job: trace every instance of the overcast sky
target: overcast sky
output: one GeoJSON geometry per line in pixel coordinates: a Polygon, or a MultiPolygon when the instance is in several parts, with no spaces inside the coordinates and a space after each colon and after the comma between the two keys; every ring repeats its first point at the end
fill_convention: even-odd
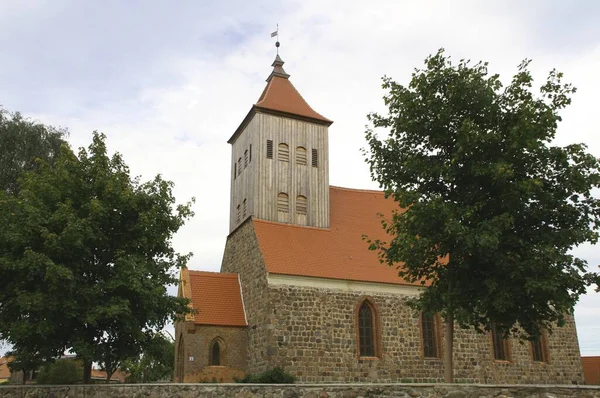
{"type": "MultiPolygon", "coordinates": [[[[585,142],[596,156],[600,156],[600,141],[597,136],[600,53],[600,2],[588,1],[369,1],[300,0],[296,1],[154,1],[0,0],[0,106],[44,122],[69,128],[72,146],[88,146],[93,129],[107,134],[109,150],[121,152],[133,173],[147,180],[159,173],[175,182],[175,196],[182,202],[196,196],[195,217],[177,234],[174,245],[181,252],[194,252],[189,268],[219,271],[228,227],[230,148],[226,142],[262,91],[276,52],[270,34],[279,22],[282,59],[292,81],[313,108],[335,122],[330,128],[330,181],[333,186],[378,189],[371,180],[359,148],[363,147],[367,112],[383,110],[381,76],[386,75],[406,84],[414,67],[421,66],[424,58],[442,46],[452,58],[490,61],[490,70],[508,80],[522,59],[533,58],[531,68],[539,84],[551,68],[557,68],[579,89],[564,116],[557,138],[557,143],[585,142]]],[[[575,308],[582,355],[600,355],[600,294],[590,291],[575,308]]],[[[595,269],[600,262],[598,247],[577,248],[577,252],[595,269]]]]}

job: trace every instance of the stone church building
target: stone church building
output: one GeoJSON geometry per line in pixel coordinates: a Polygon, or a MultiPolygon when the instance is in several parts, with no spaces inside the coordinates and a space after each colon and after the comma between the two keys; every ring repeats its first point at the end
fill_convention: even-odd
{"type": "MultiPolygon", "coordinates": [[[[283,67],[284,62],[277,56],[264,90],[228,142],[232,147],[231,172],[230,225],[220,273],[182,270],[178,295],[191,299],[192,314],[176,324],[175,382],[225,381],[281,365],[300,382],[443,382],[443,324],[439,317],[416,314],[405,304],[405,298],[418,294],[421,287],[406,282],[397,275],[397,269],[380,264],[376,252],[369,251],[362,235],[385,239],[379,214],[389,216],[398,205],[378,192],[329,186],[328,128],[333,122],[312,109],[292,84],[283,67]]],[[[533,343],[503,338],[500,333],[479,334],[472,330],[455,329],[454,369],[456,382],[483,383],[583,383],[582,368],[574,321],[571,317],[567,325],[533,343]]]]}

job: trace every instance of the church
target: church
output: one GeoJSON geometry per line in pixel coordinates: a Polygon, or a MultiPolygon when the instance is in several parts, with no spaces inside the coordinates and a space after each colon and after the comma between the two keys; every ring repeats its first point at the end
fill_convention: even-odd
{"type": "MultiPolygon", "coordinates": [[[[329,185],[328,128],[333,122],[311,108],[291,82],[278,54],[263,92],[228,141],[232,148],[229,230],[220,273],[182,269],[178,295],[189,299],[193,312],[175,324],[176,339],[174,381],[179,382],[224,382],[279,366],[303,383],[390,382],[443,382],[443,324],[440,317],[414,313],[406,304],[406,298],[419,294],[423,287],[406,282],[398,276],[398,270],[380,263],[375,252],[369,250],[363,236],[385,239],[380,216],[390,216],[398,205],[379,191],[351,189],[329,185]]],[[[488,335],[456,327],[453,359],[455,381],[465,383],[582,384],[583,375],[575,324],[572,316],[566,325],[530,344],[504,338],[494,329],[488,335]]]]}

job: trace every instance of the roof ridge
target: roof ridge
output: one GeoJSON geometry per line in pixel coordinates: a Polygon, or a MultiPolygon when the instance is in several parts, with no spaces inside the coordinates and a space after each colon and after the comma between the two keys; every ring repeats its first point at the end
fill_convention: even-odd
{"type": "Polygon", "coordinates": [[[236,273],[226,273],[215,271],[192,270],[187,269],[189,270],[191,276],[192,273],[199,274],[203,275],[207,277],[211,277],[224,278],[224,277],[231,278],[237,278],[238,274],[236,273]]]}
{"type": "Polygon", "coordinates": [[[326,228],[310,226],[306,226],[288,223],[279,222],[252,217],[252,221],[257,221],[261,223],[277,225],[284,226],[301,229],[307,229],[314,230],[330,232],[330,228],[326,228]]]}
{"type": "Polygon", "coordinates": [[[332,189],[348,191],[359,192],[372,193],[376,193],[385,195],[385,191],[381,190],[373,190],[369,189],[353,188],[343,187],[332,185],[330,185],[329,188],[332,189]]]}

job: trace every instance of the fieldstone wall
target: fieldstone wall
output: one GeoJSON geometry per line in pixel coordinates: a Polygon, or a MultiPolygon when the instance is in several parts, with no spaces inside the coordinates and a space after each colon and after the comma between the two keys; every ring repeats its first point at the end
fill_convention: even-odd
{"type": "Polygon", "coordinates": [[[270,348],[273,345],[268,343],[269,328],[268,315],[271,310],[271,303],[268,299],[268,292],[267,273],[254,230],[251,218],[250,217],[228,236],[220,272],[239,273],[248,325],[247,338],[248,355],[247,372],[256,373],[266,370],[269,366],[270,348]]]}
{"type": "Polygon", "coordinates": [[[177,343],[175,361],[175,379],[180,381],[177,369],[178,360],[183,360],[183,382],[197,383],[202,382],[234,382],[234,377],[243,378],[245,374],[247,357],[246,344],[247,339],[245,327],[236,327],[196,325],[192,322],[178,322],[175,327],[178,338],[177,343]],[[209,366],[210,350],[211,344],[215,339],[219,339],[221,351],[221,366],[209,366]],[[183,343],[183,355],[181,359],[177,356],[179,345],[183,343]]]}
{"type": "Polygon", "coordinates": [[[157,398],[161,397],[184,398],[198,397],[219,398],[256,398],[260,397],[279,398],[358,398],[362,397],[449,398],[600,398],[600,386],[517,386],[421,384],[423,385],[384,384],[311,385],[260,385],[226,384],[141,384],[139,385],[129,385],[47,386],[0,386],[0,398],[50,398],[74,397],[97,398],[121,398],[140,397],[157,398]]]}
{"type": "MultiPolygon", "coordinates": [[[[279,365],[305,383],[320,382],[443,382],[443,359],[423,359],[421,333],[419,320],[406,304],[404,296],[387,293],[373,293],[365,294],[337,290],[290,286],[269,286],[269,300],[273,305],[268,327],[276,346],[271,348],[271,366],[279,365]],[[379,358],[362,359],[357,356],[357,345],[355,319],[356,308],[364,297],[369,297],[376,306],[380,319],[381,354],[379,358]]],[[[571,318],[565,327],[559,328],[548,338],[549,363],[533,362],[530,351],[530,344],[510,339],[511,361],[494,361],[490,335],[456,328],[454,354],[455,380],[460,383],[488,383],[583,384],[583,374],[574,322],[571,318]]]]}

